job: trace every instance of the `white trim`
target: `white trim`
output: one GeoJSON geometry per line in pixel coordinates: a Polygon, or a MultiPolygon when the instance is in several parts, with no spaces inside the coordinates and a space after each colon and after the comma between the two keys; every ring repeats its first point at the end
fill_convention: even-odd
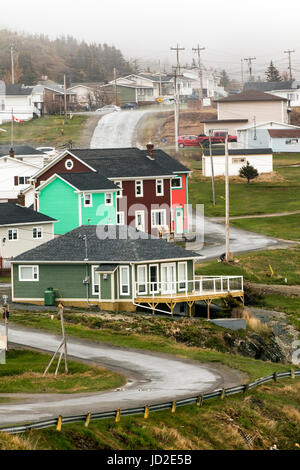
{"type": "Polygon", "coordinates": [[[136,179],[135,182],[135,197],[137,198],[144,197],[143,184],[143,180],[141,179],[136,179]],[[140,186],[141,190],[141,194],[137,194],[137,184],[140,183],[142,184],[140,186]]]}
{"type": "Polygon", "coordinates": [[[152,228],[163,227],[168,227],[168,226],[166,218],[166,209],[153,209],[155,210],[151,210],[151,226],[152,228]],[[157,213],[164,213],[164,223],[160,224],[153,223],[153,215],[157,213]]]}
{"type": "MultiPolygon", "coordinates": [[[[173,262],[184,260],[190,260],[197,259],[201,257],[201,255],[197,255],[199,256],[195,256],[180,258],[163,259],[143,260],[136,261],[128,260],[113,260],[109,263],[116,264],[139,264],[144,263],[148,264],[150,260],[153,263],[169,262],[173,262]]],[[[96,263],[101,264],[106,264],[109,262],[106,260],[90,260],[86,263],[86,261],[79,260],[75,261],[54,261],[34,260],[34,263],[39,264],[96,264],[96,263]]],[[[33,262],[32,260],[29,261],[23,260],[22,261],[23,264],[29,264],[33,262]]],[[[12,260],[11,263],[13,264],[17,264],[20,262],[12,260]]]]}
{"type": "Polygon", "coordinates": [[[159,291],[160,272],[159,268],[159,264],[157,263],[155,264],[150,264],[149,267],[149,286],[150,294],[154,293],[158,293],[159,291]],[[155,281],[152,282],[157,284],[157,288],[156,290],[152,290],[151,283],[152,283],[151,278],[151,267],[156,267],[157,269],[157,281],[155,281]]]}
{"type": "Polygon", "coordinates": [[[71,171],[73,169],[74,165],[74,163],[72,159],[67,159],[65,162],[65,166],[66,170],[71,171]],[[69,163],[71,163],[71,167],[70,168],[66,165],[69,163]]]}
{"type": "Polygon", "coordinates": [[[63,181],[67,184],[73,188],[78,191],[78,188],[76,187],[66,180],[60,175],[56,173],[52,175],[48,178],[48,179],[44,181],[36,188],[34,192],[37,193],[46,186],[50,183],[56,178],[58,178],[63,181]]]}
{"type": "Polygon", "coordinates": [[[187,262],[185,261],[181,262],[178,262],[178,271],[177,275],[178,283],[178,291],[185,291],[187,286],[185,285],[188,283],[183,281],[186,281],[188,277],[188,275],[187,262]],[[185,279],[181,280],[179,275],[180,271],[179,272],[180,265],[183,265],[184,267],[184,278],[185,279]],[[180,282],[183,282],[185,283],[184,287],[180,287],[180,282]]]}
{"type": "MultiPolygon", "coordinates": [[[[17,162],[24,165],[30,166],[34,168],[40,168],[40,167],[34,164],[26,162],[27,161],[19,160],[17,157],[13,158],[9,157],[11,156],[2,156],[1,158],[0,156],[0,160],[5,159],[9,160],[13,162],[17,162]]],[[[31,180],[31,177],[30,178],[31,180]]]]}
{"type": "Polygon", "coordinates": [[[143,210],[137,210],[139,211],[135,211],[135,228],[143,232],[145,232],[145,211],[143,210]],[[137,224],[137,219],[140,214],[142,217],[142,224],[140,225],[137,224]]]}
{"type": "Polygon", "coordinates": [[[159,196],[164,196],[164,180],[162,179],[156,179],[156,196],[161,197],[159,196]],[[158,183],[161,182],[162,192],[160,193],[158,193],[158,183]]]}
{"type": "Polygon", "coordinates": [[[93,207],[93,200],[92,193],[90,192],[83,192],[83,195],[84,207],[93,207]],[[89,196],[90,197],[89,201],[90,199],[90,204],[86,204],[86,196],[89,196]]]}
{"type": "Polygon", "coordinates": [[[120,296],[130,296],[130,275],[129,266],[124,265],[120,265],[119,267],[120,279],[120,296]],[[124,284],[122,281],[122,271],[125,270],[127,271],[128,280],[128,284],[124,284]],[[122,289],[125,285],[126,286],[128,287],[128,292],[123,294],[122,289]]]}
{"type": "Polygon", "coordinates": [[[0,222],[0,227],[12,227],[16,226],[31,225],[52,224],[59,221],[55,220],[50,220],[48,221],[42,221],[26,222],[22,223],[18,222],[9,224],[1,224],[0,222]]]}
{"type": "Polygon", "coordinates": [[[147,265],[143,264],[144,265],[137,265],[137,276],[138,290],[138,294],[146,294],[147,292],[147,279],[148,281],[147,265]],[[144,284],[145,288],[145,290],[141,291],[140,288],[140,275],[139,271],[142,269],[144,270],[145,278],[144,284]]]}
{"type": "Polygon", "coordinates": [[[122,217],[119,218],[121,218],[121,222],[116,224],[119,225],[124,225],[125,218],[125,214],[124,211],[117,211],[116,214],[118,219],[118,215],[122,217]]]}
{"type": "Polygon", "coordinates": [[[17,241],[19,240],[19,232],[17,228],[12,227],[7,230],[7,240],[8,242],[17,241]],[[11,231],[12,233],[12,237],[10,240],[9,236],[9,232],[11,231]],[[16,238],[13,237],[13,232],[15,231],[16,233],[16,238]]]}
{"type": "Polygon", "coordinates": [[[105,192],[105,206],[113,206],[113,193],[111,192],[105,192]],[[107,203],[106,199],[109,194],[111,198],[111,202],[107,203]]]}
{"type": "Polygon", "coordinates": [[[39,266],[37,265],[19,265],[18,268],[18,281],[21,282],[39,282],[39,266]],[[22,268],[25,268],[23,267],[30,268],[30,267],[32,268],[32,272],[33,276],[31,279],[22,279],[21,272],[22,268]],[[37,270],[37,277],[38,278],[34,279],[34,268],[38,269],[37,270]]]}
{"type": "Polygon", "coordinates": [[[95,287],[96,285],[94,281],[95,273],[96,268],[98,268],[98,265],[93,265],[91,266],[92,272],[92,295],[94,296],[98,296],[99,298],[100,292],[100,275],[98,272],[98,282],[99,280],[98,287],[98,292],[95,291],[95,287]]]}
{"type": "Polygon", "coordinates": [[[116,198],[122,198],[123,196],[123,187],[122,180],[115,180],[113,181],[115,185],[119,187],[120,189],[119,188],[120,194],[118,194],[120,195],[116,194],[116,198]],[[119,184],[120,186],[117,185],[119,184]]]}
{"type": "Polygon", "coordinates": [[[32,236],[33,240],[39,240],[43,239],[43,231],[42,227],[37,226],[33,226],[35,227],[32,227],[32,236]],[[34,232],[35,228],[37,232],[37,235],[39,230],[41,231],[41,235],[40,237],[38,236],[34,237],[34,232]]]}
{"type": "Polygon", "coordinates": [[[78,195],[78,212],[79,222],[79,226],[83,225],[82,224],[82,204],[81,200],[82,196],[80,192],[78,195]]]}

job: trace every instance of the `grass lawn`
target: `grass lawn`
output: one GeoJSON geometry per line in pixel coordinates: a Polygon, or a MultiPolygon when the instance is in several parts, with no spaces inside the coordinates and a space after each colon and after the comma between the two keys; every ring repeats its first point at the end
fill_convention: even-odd
{"type": "Polygon", "coordinates": [[[278,250],[267,250],[238,255],[239,264],[232,264],[219,263],[215,260],[200,264],[196,269],[196,273],[202,275],[243,275],[245,280],[258,283],[271,284],[285,284],[285,278],[288,285],[300,285],[300,247],[278,250]],[[271,278],[270,264],[274,272],[271,278]]]}
{"type": "Polygon", "coordinates": [[[275,217],[257,218],[246,219],[232,220],[231,225],[242,229],[259,233],[273,237],[287,240],[291,240],[300,241],[300,214],[296,214],[292,215],[275,217]]]}
{"type": "Polygon", "coordinates": [[[56,368],[57,360],[55,361],[46,377],[43,377],[43,373],[52,355],[25,350],[10,350],[6,355],[6,364],[0,366],[0,393],[15,393],[19,392],[26,393],[68,393],[91,392],[113,389],[124,384],[126,380],[121,374],[115,373],[99,367],[92,367],[72,361],[69,362],[69,374],[64,374],[64,362],[61,363],[59,375],[55,378],[54,373],[56,368]]]}
{"type": "MultiPolygon", "coordinates": [[[[72,140],[74,146],[80,143],[80,137],[82,129],[89,118],[88,116],[74,115],[72,119],[66,119],[64,126],[64,136],[61,135],[61,131],[64,119],[62,116],[45,116],[41,118],[23,122],[14,125],[14,140],[15,144],[27,144],[36,147],[45,145],[49,145],[58,147],[65,144],[69,141],[72,140]]],[[[0,138],[0,145],[5,144],[10,144],[10,130],[11,124],[7,123],[0,126],[8,131],[7,133],[1,133],[0,138]]]]}
{"type": "Polygon", "coordinates": [[[10,283],[11,281],[11,276],[8,276],[4,277],[0,277],[0,283],[10,283]]]}
{"type": "Polygon", "coordinates": [[[53,428],[29,432],[15,436],[0,433],[0,449],[13,450],[19,449],[62,450],[140,450],[144,449],[153,450],[161,449],[166,450],[268,450],[276,443],[278,450],[297,450],[300,443],[300,381],[297,377],[294,381],[290,379],[268,384],[246,394],[228,397],[223,400],[215,399],[205,403],[201,408],[194,405],[177,408],[174,414],[169,410],[150,413],[149,418],[145,419],[141,416],[127,417],[121,415],[121,420],[118,424],[111,419],[92,421],[87,429],[83,424],[63,425],[60,433],[53,428]]]}
{"type": "Polygon", "coordinates": [[[274,311],[282,312],[286,313],[288,321],[294,325],[296,329],[300,332],[300,297],[292,296],[285,296],[274,294],[266,294],[260,299],[255,299],[252,305],[274,311]]]}

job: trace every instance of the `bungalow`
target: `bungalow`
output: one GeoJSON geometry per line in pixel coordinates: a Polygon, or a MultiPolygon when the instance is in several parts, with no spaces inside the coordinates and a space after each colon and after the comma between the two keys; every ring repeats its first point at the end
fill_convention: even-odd
{"type": "Polygon", "coordinates": [[[55,217],[58,221],[55,225],[55,235],[61,235],[79,226],[88,224],[95,225],[99,223],[108,225],[117,223],[116,195],[119,188],[106,178],[96,172],[88,172],[84,173],[69,173],[55,174],[42,183],[36,191],[37,207],[39,211],[49,216],[55,217]]]}
{"type": "Polygon", "coordinates": [[[35,105],[32,98],[32,94],[33,88],[24,86],[19,84],[6,84],[0,92],[0,123],[12,120],[12,109],[14,117],[21,120],[29,120],[35,117],[40,117],[40,111],[35,105]]]}
{"type": "Polygon", "coordinates": [[[269,129],[268,132],[270,140],[270,145],[274,152],[300,152],[300,128],[296,128],[292,129],[269,129]]]}
{"type": "Polygon", "coordinates": [[[237,134],[238,146],[242,148],[252,149],[267,148],[272,148],[274,152],[299,152],[300,146],[297,141],[299,138],[300,127],[271,121],[245,127],[237,130],[237,134]],[[282,135],[282,137],[275,137],[276,136],[282,135]],[[273,131],[276,131],[274,135],[273,131]],[[274,136],[274,138],[270,135],[274,136]]]}
{"type": "Polygon", "coordinates": [[[199,254],[126,226],[99,226],[81,226],[64,235],[19,256],[12,261],[12,296],[14,302],[28,302],[42,305],[44,301],[44,291],[50,287],[56,292],[58,302],[68,305],[88,306],[95,305],[104,310],[119,311],[135,311],[139,305],[152,311],[161,310],[171,313],[184,313],[188,311],[191,316],[195,300],[204,300],[209,304],[213,298],[232,296],[243,298],[243,286],[242,277],[195,277],[194,264],[199,254]]]}
{"type": "MultiPolygon", "coordinates": [[[[272,149],[236,149],[232,150],[229,150],[229,176],[238,176],[240,168],[248,162],[255,168],[257,169],[258,173],[269,173],[273,171],[273,158],[272,149]]],[[[212,149],[214,173],[215,176],[221,176],[225,175],[225,163],[226,159],[224,149],[212,149]]],[[[206,177],[211,177],[211,162],[209,152],[205,149],[202,159],[202,174],[206,177]]]]}
{"type": "Polygon", "coordinates": [[[12,258],[24,252],[32,249],[54,238],[54,232],[53,227],[56,220],[32,209],[21,206],[23,205],[12,203],[0,203],[0,271],[10,268],[10,262],[12,258]]]}
{"type": "Polygon", "coordinates": [[[284,98],[288,100],[291,107],[300,107],[300,82],[295,80],[283,81],[271,82],[264,82],[260,81],[254,82],[249,82],[245,83],[244,87],[244,91],[251,89],[257,90],[269,93],[284,98]]]}

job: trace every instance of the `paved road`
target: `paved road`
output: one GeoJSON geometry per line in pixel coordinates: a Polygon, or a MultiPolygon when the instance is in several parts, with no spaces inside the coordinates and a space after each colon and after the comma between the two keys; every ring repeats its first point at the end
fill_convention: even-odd
{"type": "MultiPolygon", "coordinates": [[[[0,425],[16,423],[31,420],[39,420],[55,416],[101,411],[138,406],[176,399],[194,395],[244,382],[245,378],[238,372],[218,365],[202,364],[177,358],[171,356],[138,351],[75,339],[70,339],[68,343],[69,354],[74,357],[93,362],[124,373],[129,379],[124,389],[100,393],[73,395],[44,394],[29,396],[26,400],[24,394],[12,394],[17,399],[25,399],[25,403],[16,403],[0,404],[0,425]]],[[[59,343],[59,337],[51,334],[15,326],[10,326],[10,342],[48,351],[54,351],[59,343]]]]}

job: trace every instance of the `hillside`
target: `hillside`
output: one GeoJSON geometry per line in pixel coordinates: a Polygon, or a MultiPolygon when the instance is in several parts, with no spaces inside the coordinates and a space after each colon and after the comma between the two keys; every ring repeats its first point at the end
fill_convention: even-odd
{"type": "Polygon", "coordinates": [[[6,30],[0,30],[0,78],[6,82],[10,81],[10,48],[12,43],[14,45],[15,55],[15,81],[27,85],[33,84],[43,76],[48,76],[48,78],[56,81],[61,82],[63,74],[67,74],[68,80],[72,82],[107,81],[113,79],[113,69],[115,66],[119,75],[125,75],[131,72],[131,68],[128,62],[124,58],[121,51],[112,46],[105,44],[89,44],[83,41],[79,41],[70,36],[58,38],[54,40],[50,40],[46,35],[38,35],[20,34],[6,30]]]}

